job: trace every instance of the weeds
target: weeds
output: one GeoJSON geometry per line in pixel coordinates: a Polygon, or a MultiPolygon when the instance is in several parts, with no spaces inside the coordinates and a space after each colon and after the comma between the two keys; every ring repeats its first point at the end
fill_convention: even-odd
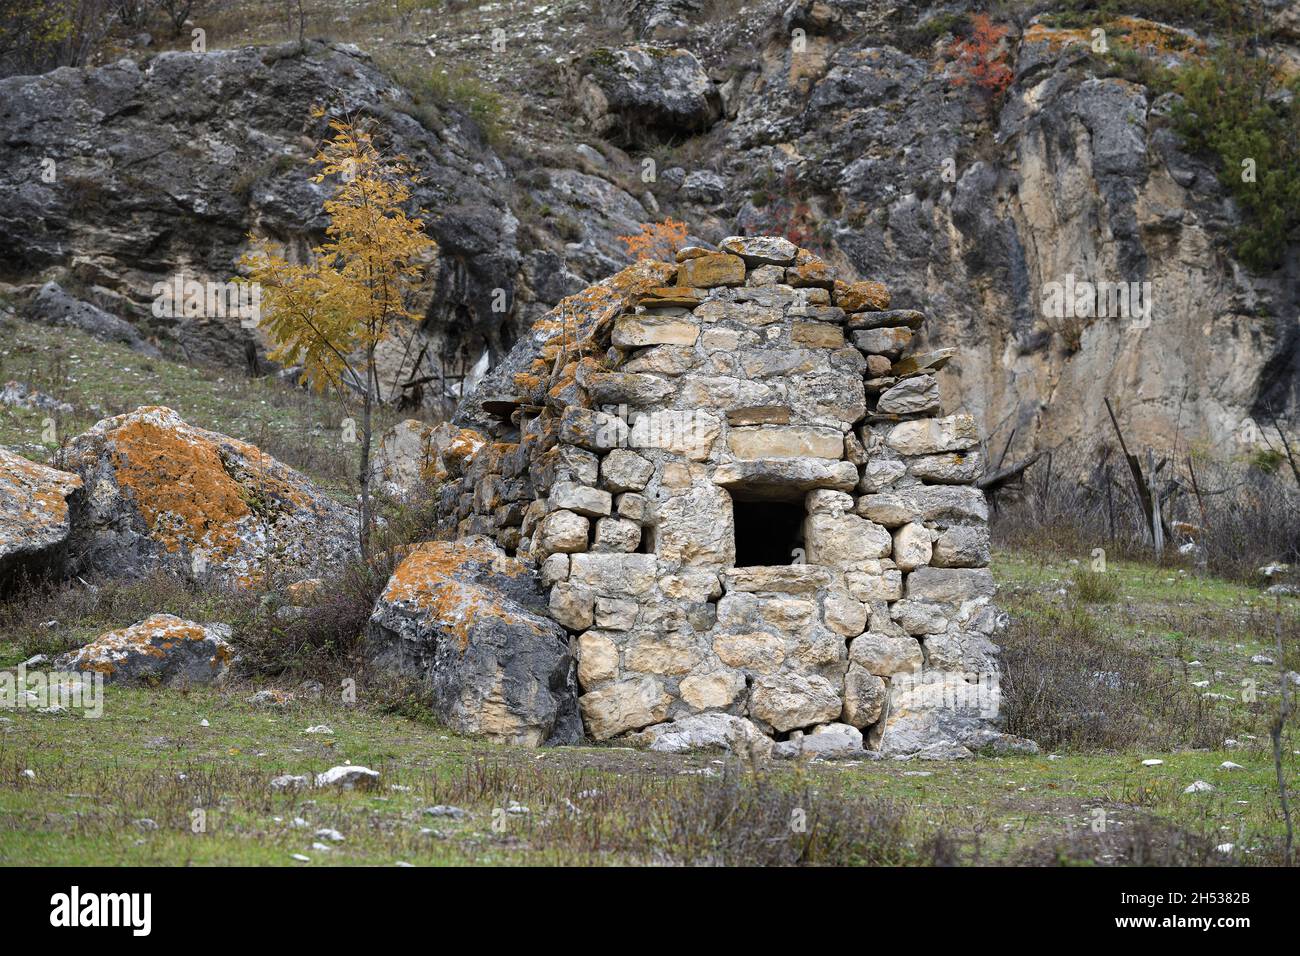
{"type": "Polygon", "coordinates": [[[1002,684],[1005,731],[1033,739],[1045,748],[1083,750],[1123,750],[1146,744],[1164,749],[1180,746],[1215,747],[1230,733],[1225,710],[1201,696],[1172,669],[1162,668],[1156,655],[1125,644],[1085,608],[1077,604],[1059,608],[1035,598],[1014,609],[1011,624],[1001,638],[1004,665],[1002,684]]]}

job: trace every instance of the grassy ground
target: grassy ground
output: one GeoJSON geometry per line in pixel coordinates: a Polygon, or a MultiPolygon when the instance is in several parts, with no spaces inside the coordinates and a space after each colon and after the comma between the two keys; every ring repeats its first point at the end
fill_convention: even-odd
{"type": "MultiPolygon", "coordinates": [[[[149,358],[117,344],[100,341],[76,330],[0,318],[0,385],[12,379],[74,407],[71,414],[54,414],[42,409],[0,404],[0,445],[34,460],[45,461],[59,445],[107,417],[149,404],[164,404],[176,410],[187,422],[251,442],[286,463],[306,473],[332,493],[347,498],[355,494],[354,479],[358,445],[344,442],[341,421],[346,417],[337,400],[299,389],[271,377],[249,378],[229,369],[204,369],[162,359],[149,358]]],[[[379,415],[377,428],[381,430],[402,416],[386,410],[379,415]]]]}
{"type": "MultiPolygon", "coordinates": [[[[1240,698],[1239,675],[1257,675],[1262,694],[1255,704],[1213,699],[1214,719],[1239,745],[1192,747],[1172,743],[1188,734],[1186,711],[1160,712],[1155,737],[1171,744],[1044,748],[1044,754],[954,762],[874,761],[749,768],[717,754],[660,755],[608,746],[530,751],[459,738],[424,720],[386,712],[362,690],[357,705],[300,699],[279,710],[252,705],[248,687],[183,691],[107,688],[102,719],[11,710],[0,719],[0,863],[241,864],[580,864],[711,862],[935,863],[1068,862],[1274,863],[1282,825],[1266,727],[1277,671],[1248,662],[1252,654],[1270,652],[1264,635],[1237,630],[1232,621],[1263,621],[1264,603],[1254,589],[1216,581],[1182,581],[1176,573],[1126,564],[1112,567],[1120,587],[1115,602],[1082,608],[1155,663],[1157,675],[1190,700],[1217,687],[1240,698]],[[272,792],[268,781],[280,774],[312,774],[351,761],[381,772],[381,787],[371,792],[272,792]],[[797,810],[818,821],[815,838],[790,826],[797,810]],[[425,808],[449,804],[467,811],[461,819],[430,816],[425,808]],[[1184,794],[1196,779],[1213,784],[1213,792],[1184,794]],[[203,832],[194,832],[194,809],[205,811],[203,832]],[[1209,688],[1192,686],[1201,673],[1215,675],[1209,688]],[[318,829],[337,830],[342,842],[316,836],[318,829]],[[333,732],[307,735],[305,729],[322,723],[333,732]],[[1174,634],[1173,625],[1204,622],[1174,634]],[[1180,660],[1205,664],[1185,672],[1180,660]],[[1242,769],[1219,769],[1229,759],[1242,769]]],[[[1046,614],[1054,606],[1081,608],[1070,593],[1071,564],[1002,553],[995,563],[1005,605],[1018,620],[1046,614]]],[[[31,648],[0,640],[0,663],[17,661],[31,648]]],[[[1288,736],[1285,753],[1289,780],[1297,774],[1296,740],[1288,736]]],[[[1300,624],[1293,601],[1283,619],[1288,630],[1300,624]]]]}

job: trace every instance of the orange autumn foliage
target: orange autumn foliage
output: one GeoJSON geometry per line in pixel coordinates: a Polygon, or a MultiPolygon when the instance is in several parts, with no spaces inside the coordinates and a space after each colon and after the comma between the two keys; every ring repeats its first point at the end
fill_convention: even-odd
{"type": "Polygon", "coordinates": [[[646,223],[641,225],[639,234],[618,237],[627,247],[629,255],[636,261],[645,260],[667,261],[672,259],[676,253],[685,243],[688,233],[688,228],[686,224],[669,217],[658,223],[646,223]]]}
{"type": "Polygon", "coordinates": [[[957,73],[953,81],[957,86],[973,85],[995,98],[1001,95],[1014,79],[1013,71],[1006,61],[1009,55],[1001,49],[1002,43],[1008,32],[1008,28],[995,25],[987,14],[978,13],[971,16],[973,28],[969,38],[956,41],[952,46],[957,55],[957,73]]]}

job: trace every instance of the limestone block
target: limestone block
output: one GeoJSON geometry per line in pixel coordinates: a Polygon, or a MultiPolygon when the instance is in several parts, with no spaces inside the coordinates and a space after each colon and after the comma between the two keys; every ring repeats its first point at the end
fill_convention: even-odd
{"type": "Polygon", "coordinates": [[[738,256],[724,252],[707,254],[684,261],[679,267],[677,284],[699,288],[707,288],[742,285],[745,280],[745,262],[738,256]]]}
{"type": "Polygon", "coordinates": [[[939,605],[910,599],[895,601],[890,607],[891,618],[908,633],[914,635],[927,635],[944,633],[948,626],[948,616],[945,608],[939,605]]]}
{"type": "Polygon", "coordinates": [[[839,430],[806,426],[764,426],[752,428],[731,428],[728,437],[728,445],[734,455],[742,459],[813,458],[834,459],[843,454],[843,435],[839,430]]]}
{"type": "Polygon", "coordinates": [[[538,545],[542,553],[549,555],[557,552],[570,553],[585,551],[588,544],[589,522],[587,518],[565,510],[550,512],[540,524],[538,545]]]}
{"type": "Polygon", "coordinates": [[[878,311],[888,309],[891,299],[889,291],[884,284],[876,281],[863,281],[848,283],[838,281],[834,284],[833,299],[836,305],[848,312],[855,313],[869,310],[878,311]]]}
{"type": "Polygon", "coordinates": [[[643,495],[629,492],[615,496],[615,513],[621,518],[641,523],[647,520],[649,512],[648,506],[649,502],[643,495]]]}
{"type": "Polygon", "coordinates": [[[981,525],[974,526],[953,526],[940,533],[934,544],[931,562],[937,568],[979,568],[988,566],[990,558],[990,541],[988,527],[981,525]]]}
{"type": "Polygon", "coordinates": [[[958,414],[947,417],[903,422],[895,426],[888,435],[887,445],[901,455],[924,455],[963,450],[978,445],[979,436],[973,417],[967,414],[958,414]]]}
{"type": "Polygon", "coordinates": [[[832,515],[809,515],[804,521],[804,540],[808,564],[846,567],[867,559],[884,557],[890,554],[892,543],[891,535],[884,527],[852,514],[832,515]]]}
{"type": "Polygon", "coordinates": [[[904,525],[893,533],[893,559],[900,570],[907,571],[929,564],[932,556],[932,543],[931,532],[921,524],[913,522],[904,525]]]}
{"type": "Polygon", "coordinates": [[[699,641],[683,632],[659,633],[643,633],[632,634],[624,648],[624,668],[629,671],[665,676],[688,674],[696,667],[702,657],[703,649],[699,641]]]}
{"type": "Polygon", "coordinates": [[[594,619],[596,627],[607,630],[618,631],[629,631],[635,626],[640,606],[636,602],[603,597],[594,599],[594,619]]]}
{"type": "Polygon", "coordinates": [[[643,490],[654,472],[653,464],[637,453],[626,449],[614,449],[602,460],[600,468],[602,482],[611,492],[621,492],[628,491],[639,492],[643,490]]]}
{"type": "Polygon", "coordinates": [[[562,625],[572,631],[582,631],[593,626],[594,595],[588,588],[563,582],[553,586],[549,596],[549,607],[552,617],[562,625]]]}
{"type": "Polygon", "coordinates": [[[913,337],[913,332],[905,327],[859,330],[852,333],[853,344],[862,352],[896,358],[909,346],[913,337]]]}
{"type": "Polygon", "coordinates": [[[850,637],[862,634],[865,629],[868,616],[868,609],[864,603],[856,599],[846,590],[835,589],[827,592],[823,599],[822,608],[822,619],[827,628],[842,636],[850,637]]]}
{"type": "Polygon", "coordinates": [[[642,728],[663,721],[673,700],[664,690],[660,681],[654,677],[644,676],[637,678],[619,681],[586,693],[579,698],[579,706],[589,734],[596,741],[604,740],[623,732],[642,728]]]}
{"type": "Polygon", "coordinates": [[[869,631],[853,639],[849,645],[849,658],[850,662],[877,676],[888,677],[901,672],[912,672],[920,670],[924,661],[921,643],[916,638],[906,635],[894,635],[869,631]]]}
{"type": "Polygon", "coordinates": [[[930,455],[909,459],[906,464],[908,474],[923,481],[938,484],[972,484],[983,475],[983,458],[979,451],[971,450],[930,455]]]}
{"type": "Polygon", "coordinates": [[[877,411],[886,414],[919,414],[940,410],[940,393],[937,381],[933,376],[919,375],[903,379],[882,393],[877,401],[877,411]]]}
{"type": "Polygon", "coordinates": [[[834,687],[824,677],[788,673],[761,676],[756,679],[751,695],[750,716],[766,723],[778,731],[786,731],[835,720],[842,710],[842,702],[834,687]]]}
{"type": "Polygon", "coordinates": [[[655,556],[648,554],[586,553],[571,555],[570,582],[587,585],[597,594],[608,596],[640,595],[651,589],[655,581],[655,556]]]}
{"type": "Polygon", "coordinates": [[[610,517],[604,517],[597,520],[591,551],[597,552],[635,552],[640,544],[642,531],[640,525],[632,521],[610,517]]]}
{"type": "Polygon", "coordinates": [[[718,248],[723,252],[738,256],[750,267],[769,265],[788,265],[794,261],[799,248],[793,243],[785,238],[773,236],[759,236],[745,237],[731,236],[720,241],[718,248]]]}
{"type": "Polygon", "coordinates": [[[610,492],[572,482],[560,482],[553,486],[549,496],[549,505],[552,510],[567,510],[588,517],[600,517],[610,515],[612,511],[612,497],[610,492]]]}
{"type": "Polygon", "coordinates": [[[755,631],[744,633],[723,633],[715,636],[712,643],[714,652],[721,661],[729,666],[760,674],[773,673],[779,670],[785,658],[785,640],[768,633],[755,631]]]}
{"type": "Polygon", "coordinates": [[[858,481],[858,469],[849,461],[799,457],[789,458],[744,460],[722,464],[715,471],[714,480],[718,485],[748,493],[757,498],[772,496],[784,498],[792,491],[806,491],[818,488],[829,488],[844,491],[853,491],[858,481]]]}
{"type": "Polygon", "coordinates": [[[676,494],[657,503],[655,509],[654,541],[656,554],[664,560],[678,562],[688,566],[712,565],[729,566],[735,563],[734,521],[731,498],[725,491],[713,485],[695,484],[681,494],[676,494]]]}
{"type": "Polygon", "coordinates": [[[688,346],[694,345],[699,338],[700,328],[695,322],[684,318],[677,318],[646,313],[636,315],[624,314],[616,320],[611,339],[614,346],[620,348],[635,348],[662,344],[688,346]]]}
{"type": "Polygon", "coordinates": [[[858,665],[850,664],[845,677],[845,686],[841,719],[846,723],[857,728],[866,728],[881,718],[887,696],[887,689],[884,680],[858,665]]]}
{"type": "Polygon", "coordinates": [[[832,585],[836,578],[833,569],[806,564],[798,565],[732,568],[723,572],[725,590],[730,594],[737,592],[746,593],[771,592],[793,594],[813,592],[832,585]]]}
{"type": "Polygon", "coordinates": [[[745,679],[741,672],[733,670],[721,670],[703,674],[694,674],[682,679],[679,686],[680,697],[692,708],[697,711],[728,708],[745,691],[745,679]]]}
{"type": "Polygon", "coordinates": [[[911,572],[906,578],[906,595],[909,600],[927,602],[957,604],[979,598],[991,598],[995,590],[992,574],[986,569],[954,569],[923,567],[911,572]]]}
{"type": "Polygon", "coordinates": [[[846,571],[844,575],[845,588],[854,599],[868,603],[878,601],[892,601],[900,599],[903,593],[902,572],[892,567],[876,570],[867,570],[851,569],[846,571]]]}

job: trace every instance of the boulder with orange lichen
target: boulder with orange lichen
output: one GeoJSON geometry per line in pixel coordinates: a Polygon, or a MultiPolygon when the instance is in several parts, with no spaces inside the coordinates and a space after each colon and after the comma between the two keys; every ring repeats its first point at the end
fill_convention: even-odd
{"type": "Polygon", "coordinates": [[[0,594],[11,579],[24,574],[35,575],[57,569],[63,558],[70,532],[72,513],[75,507],[74,495],[83,486],[80,477],[37,464],[0,447],[0,594]]]}
{"type": "Polygon", "coordinates": [[[576,663],[570,653],[567,632],[547,614],[547,599],[530,570],[484,537],[478,536],[455,542],[429,542],[413,550],[395,570],[373,611],[368,630],[368,652],[375,666],[421,680],[431,692],[437,716],[454,731],[527,746],[576,743],[584,736],[577,706],[576,663]]]}
{"type": "Polygon", "coordinates": [[[328,497],[302,475],[248,443],[186,424],[173,410],[163,407],[144,407],[103,421],[71,441],[60,457],[60,464],[83,480],[82,505],[68,542],[76,569],[120,575],[158,566],[199,578],[211,577],[237,586],[250,586],[270,574],[299,578],[335,567],[356,553],[357,517],[350,509],[328,497]]]}
{"type": "Polygon", "coordinates": [[[103,634],[81,648],[63,655],[55,661],[55,670],[84,672],[102,675],[105,682],[159,685],[209,684],[225,676],[233,657],[228,626],[219,624],[203,625],[164,613],[154,615],[131,626],[103,634]]]}

